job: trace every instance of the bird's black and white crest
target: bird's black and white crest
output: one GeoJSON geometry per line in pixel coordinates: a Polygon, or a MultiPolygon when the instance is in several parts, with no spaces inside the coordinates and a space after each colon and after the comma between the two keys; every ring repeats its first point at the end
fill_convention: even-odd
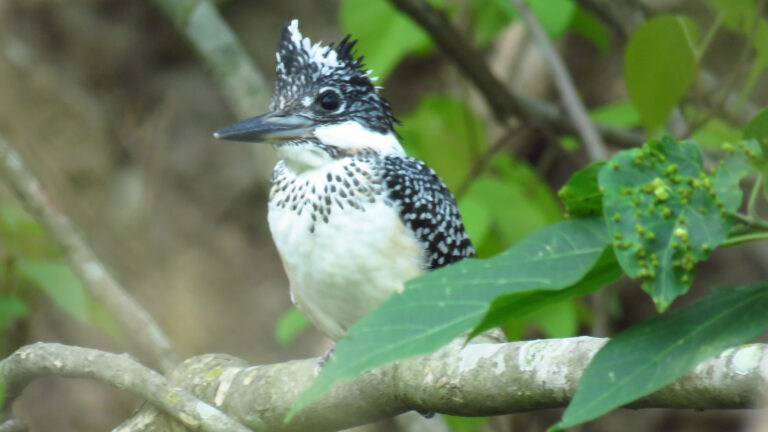
{"type": "Polygon", "coordinates": [[[316,109],[319,120],[328,123],[352,120],[360,123],[372,130],[382,134],[394,131],[393,124],[398,121],[393,117],[389,103],[378,94],[378,88],[372,83],[376,78],[370,78],[371,71],[363,69],[362,57],[355,57],[353,51],[356,41],[347,36],[336,46],[317,43],[313,44],[309,38],[303,37],[298,28],[298,20],[292,20],[282,31],[276,55],[277,61],[275,90],[269,107],[275,111],[312,112],[313,105],[318,105],[323,92],[334,91],[341,97],[338,109],[332,111],[316,109]]]}

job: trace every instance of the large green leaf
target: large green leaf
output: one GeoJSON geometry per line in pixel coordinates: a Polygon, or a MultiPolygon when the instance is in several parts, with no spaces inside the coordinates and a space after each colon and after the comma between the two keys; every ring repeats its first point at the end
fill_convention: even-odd
{"type": "Polygon", "coordinates": [[[357,50],[365,55],[366,67],[373,70],[373,75],[379,77],[382,81],[386,79],[398,63],[408,54],[428,51],[432,46],[430,36],[406,15],[399,11],[387,0],[342,0],[339,9],[339,21],[343,29],[354,36],[358,41],[357,50]]]}
{"type": "Polygon", "coordinates": [[[93,298],[67,264],[61,261],[47,260],[21,260],[18,264],[19,273],[32,282],[52,299],[54,303],[74,318],[84,323],[95,325],[112,337],[119,340],[120,336],[119,328],[109,313],[93,298]]]}
{"type": "Polygon", "coordinates": [[[736,211],[741,201],[741,191],[738,187],[738,181],[744,173],[743,164],[731,158],[713,176],[714,169],[704,171],[700,151],[696,145],[686,142],[675,142],[671,137],[664,137],[661,141],[651,140],[640,148],[619,152],[599,171],[599,185],[603,191],[603,212],[618,260],[628,276],[643,278],[642,288],[649,293],[660,311],[665,310],[676,297],[688,291],[692,281],[695,264],[704,259],[727,238],[732,222],[729,214],[736,211]]]}
{"type": "Polygon", "coordinates": [[[608,241],[603,221],[599,219],[575,219],[558,223],[539,230],[496,257],[484,260],[470,259],[434,271],[408,282],[403,293],[394,295],[374,312],[364,317],[349,329],[348,335],[337,343],[333,356],[312,384],[299,398],[290,412],[289,416],[330,389],[333,383],[341,379],[352,379],[364,371],[397,360],[434,351],[477,325],[496,296],[512,292],[525,292],[544,289],[560,290],[575,284],[587,274],[603,252],[608,241]]]}
{"type": "Polygon", "coordinates": [[[611,339],[595,356],[581,378],[577,391],[557,428],[565,428],[594,419],[614,409],[655,391],[679,378],[700,362],[718,354],[727,348],[746,343],[761,334],[768,326],[768,282],[755,285],[730,287],[717,289],[710,296],[673,313],[662,315],[636,325],[611,339]]]}
{"type": "Polygon", "coordinates": [[[696,24],[688,18],[670,15],[664,15],[653,18],[639,27],[631,34],[624,56],[624,76],[629,96],[639,113],[645,128],[650,135],[665,123],[673,109],[687,92],[695,76],[697,65],[692,45],[697,39],[696,24]]]}
{"type": "Polygon", "coordinates": [[[536,311],[548,305],[557,303],[571,298],[585,295],[616,281],[623,273],[611,248],[607,247],[600,257],[593,265],[589,272],[580,280],[568,288],[556,290],[547,289],[531,290],[510,293],[501,295],[494,299],[482,320],[471,332],[470,338],[475,336],[491,328],[504,325],[512,319],[523,318],[536,311]]]}

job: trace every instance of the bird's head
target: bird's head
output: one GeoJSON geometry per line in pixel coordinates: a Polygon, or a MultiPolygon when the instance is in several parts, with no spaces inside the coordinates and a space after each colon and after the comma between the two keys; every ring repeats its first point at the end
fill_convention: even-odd
{"type": "Polygon", "coordinates": [[[379,89],[373,84],[370,72],[362,69],[362,57],[356,58],[352,52],[355,42],[348,35],[337,46],[314,44],[300,33],[297,19],[283,28],[277,51],[276,84],[268,113],[239,122],[216,132],[215,137],[229,140],[272,143],[285,163],[298,171],[309,170],[345,157],[366,152],[391,153],[403,153],[393,128],[395,121],[389,103],[377,93],[379,89]]]}

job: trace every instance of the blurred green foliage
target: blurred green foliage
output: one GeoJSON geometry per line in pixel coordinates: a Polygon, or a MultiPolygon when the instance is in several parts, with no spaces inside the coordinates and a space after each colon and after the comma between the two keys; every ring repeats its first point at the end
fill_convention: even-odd
{"type": "MultiPolygon", "coordinates": [[[[33,309],[35,298],[38,293],[48,296],[54,303],[69,315],[80,322],[96,326],[115,339],[120,340],[120,333],[117,325],[107,311],[93,297],[62,258],[56,244],[47,236],[42,227],[13,201],[5,200],[0,202],[0,283],[0,340],[7,341],[6,333],[12,321],[26,318],[33,309]]],[[[14,348],[3,345],[4,349],[14,348]]]]}

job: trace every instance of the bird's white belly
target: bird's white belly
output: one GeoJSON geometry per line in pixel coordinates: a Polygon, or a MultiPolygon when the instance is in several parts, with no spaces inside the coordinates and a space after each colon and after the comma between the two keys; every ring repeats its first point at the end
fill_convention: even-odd
{"type": "Polygon", "coordinates": [[[374,309],[394,292],[402,290],[404,282],[423,273],[421,247],[411,232],[404,226],[395,210],[378,197],[374,203],[366,202],[362,210],[346,206],[342,209],[334,205],[326,223],[319,219],[313,223],[308,209],[300,214],[293,210],[270,203],[268,218],[270,229],[290,282],[292,297],[299,308],[319,329],[334,340],[343,337],[348,327],[374,309]],[[314,224],[314,232],[309,231],[314,224]]]}

